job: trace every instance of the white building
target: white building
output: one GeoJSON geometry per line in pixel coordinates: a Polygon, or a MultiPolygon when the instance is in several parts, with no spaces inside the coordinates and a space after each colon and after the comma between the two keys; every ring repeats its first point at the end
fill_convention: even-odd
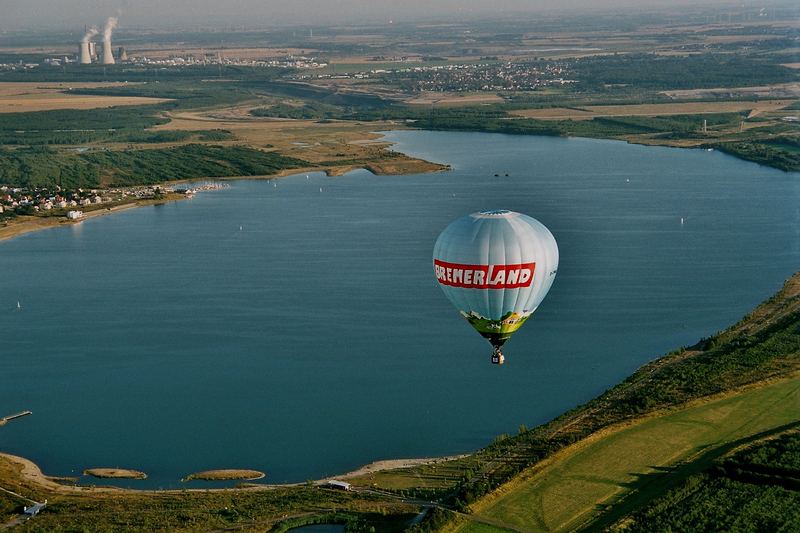
{"type": "Polygon", "coordinates": [[[83,217],[83,211],[72,210],[67,213],[67,218],[71,220],[77,220],[83,217]]]}
{"type": "Polygon", "coordinates": [[[348,483],[343,481],[333,480],[328,480],[324,485],[324,487],[334,489],[348,491],[352,490],[352,486],[348,483]]]}
{"type": "Polygon", "coordinates": [[[25,506],[23,509],[25,515],[34,516],[36,515],[43,509],[47,506],[47,499],[42,503],[35,503],[31,506],[25,506]]]}

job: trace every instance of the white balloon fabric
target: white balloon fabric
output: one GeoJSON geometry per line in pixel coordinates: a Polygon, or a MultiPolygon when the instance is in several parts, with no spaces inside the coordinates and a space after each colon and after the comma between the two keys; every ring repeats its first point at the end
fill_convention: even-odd
{"type": "Polygon", "coordinates": [[[558,268],[559,254],[555,238],[543,224],[524,214],[506,210],[492,210],[470,214],[451,223],[439,236],[434,246],[433,259],[435,276],[446,296],[476,330],[498,349],[516,331],[538,307],[552,285],[558,268]]]}

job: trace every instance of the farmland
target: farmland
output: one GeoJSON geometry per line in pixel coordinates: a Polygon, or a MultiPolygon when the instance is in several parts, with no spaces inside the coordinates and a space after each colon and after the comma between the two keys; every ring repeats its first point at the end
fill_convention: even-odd
{"type": "Polygon", "coordinates": [[[596,117],[619,117],[642,116],[650,117],[661,116],[688,115],[698,115],[722,113],[737,113],[748,110],[747,118],[753,118],[762,114],[779,110],[790,106],[795,100],[760,100],[751,102],[744,101],[730,102],[693,102],[650,104],[608,105],[595,105],[566,108],[547,108],[514,110],[511,115],[544,120],[590,120],[596,117]]]}
{"type": "Polygon", "coordinates": [[[91,83],[46,83],[6,82],[0,84],[0,113],[13,113],[43,111],[63,109],[91,109],[120,106],[152,105],[168,101],[168,99],[124,96],[99,96],[70,94],[66,91],[79,88],[112,87],[122,85],[118,83],[107,83],[103,84],[91,83]]]}

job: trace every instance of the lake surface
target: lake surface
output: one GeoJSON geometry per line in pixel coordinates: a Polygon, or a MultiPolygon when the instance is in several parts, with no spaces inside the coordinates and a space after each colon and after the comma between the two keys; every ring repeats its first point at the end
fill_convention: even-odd
{"type": "Polygon", "coordinates": [[[265,471],[269,482],[294,482],[338,474],[377,459],[452,454],[476,450],[501,433],[542,423],[612,386],[645,362],[727,327],[776,290],[800,265],[800,176],[744,162],[718,152],[645,147],[610,141],[437,132],[395,132],[387,135],[401,151],[454,166],[448,173],[379,178],[361,170],[338,178],[314,173],[273,181],[233,181],[229,189],[198,194],[193,200],[132,210],[0,243],[0,409],[3,415],[29,408],[35,414],[0,427],[0,450],[32,458],[50,475],[74,475],[89,467],[117,466],[144,470],[149,480],[120,482],[133,487],[175,487],[187,473],[214,468],[250,468],[265,471]],[[438,233],[456,217],[486,208],[506,208],[530,214],[552,229],[561,250],[560,270],[552,290],[536,314],[506,345],[507,364],[500,368],[489,363],[490,347],[451,307],[432,276],[431,251],[438,233]]]}

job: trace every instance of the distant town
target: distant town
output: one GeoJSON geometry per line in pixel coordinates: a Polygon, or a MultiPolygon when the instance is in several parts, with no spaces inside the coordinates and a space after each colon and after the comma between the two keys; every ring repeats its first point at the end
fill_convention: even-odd
{"type": "MultiPolygon", "coordinates": [[[[527,61],[520,62],[495,60],[476,63],[450,64],[419,64],[409,67],[409,63],[422,60],[411,58],[404,58],[398,61],[398,68],[371,68],[367,63],[361,72],[331,73],[314,73],[309,71],[324,69],[329,65],[327,61],[313,56],[293,56],[254,58],[226,57],[220,52],[208,52],[201,54],[175,54],[168,57],[149,57],[145,55],[128,55],[124,48],[120,48],[116,55],[127,58],[119,62],[133,66],[173,68],[216,65],[242,67],[295,69],[303,71],[290,77],[296,80],[321,80],[372,79],[399,84],[409,91],[450,91],[454,92],[534,90],[543,86],[573,84],[576,80],[568,79],[570,68],[566,61],[544,63],[527,61]]],[[[0,63],[0,70],[21,71],[80,63],[79,57],[62,56],[45,58],[41,63],[0,63]]]]}
{"type": "Polygon", "coordinates": [[[575,84],[575,80],[565,79],[568,74],[568,66],[566,62],[555,62],[543,64],[536,62],[496,62],[473,64],[455,64],[411,67],[392,70],[375,70],[370,74],[390,82],[399,83],[412,91],[442,91],[460,92],[520,90],[534,90],[540,87],[551,85],[575,84]]]}
{"type": "Polygon", "coordinates": [[[156,200],[178,195],[190,198],[197,192],[224,189],[229,185],[214,182],[185,186],[148,186],[102,189],[85,189],[63,190],[59,187],[51,188],[38,187],[32,188],[20,188],[0,186],[0,221],[17,216],[31,215],[63,217],[74,220],[81,219],[85,211],[96,210],[103,207],[114,207],[143,200],[156,200]]]}

